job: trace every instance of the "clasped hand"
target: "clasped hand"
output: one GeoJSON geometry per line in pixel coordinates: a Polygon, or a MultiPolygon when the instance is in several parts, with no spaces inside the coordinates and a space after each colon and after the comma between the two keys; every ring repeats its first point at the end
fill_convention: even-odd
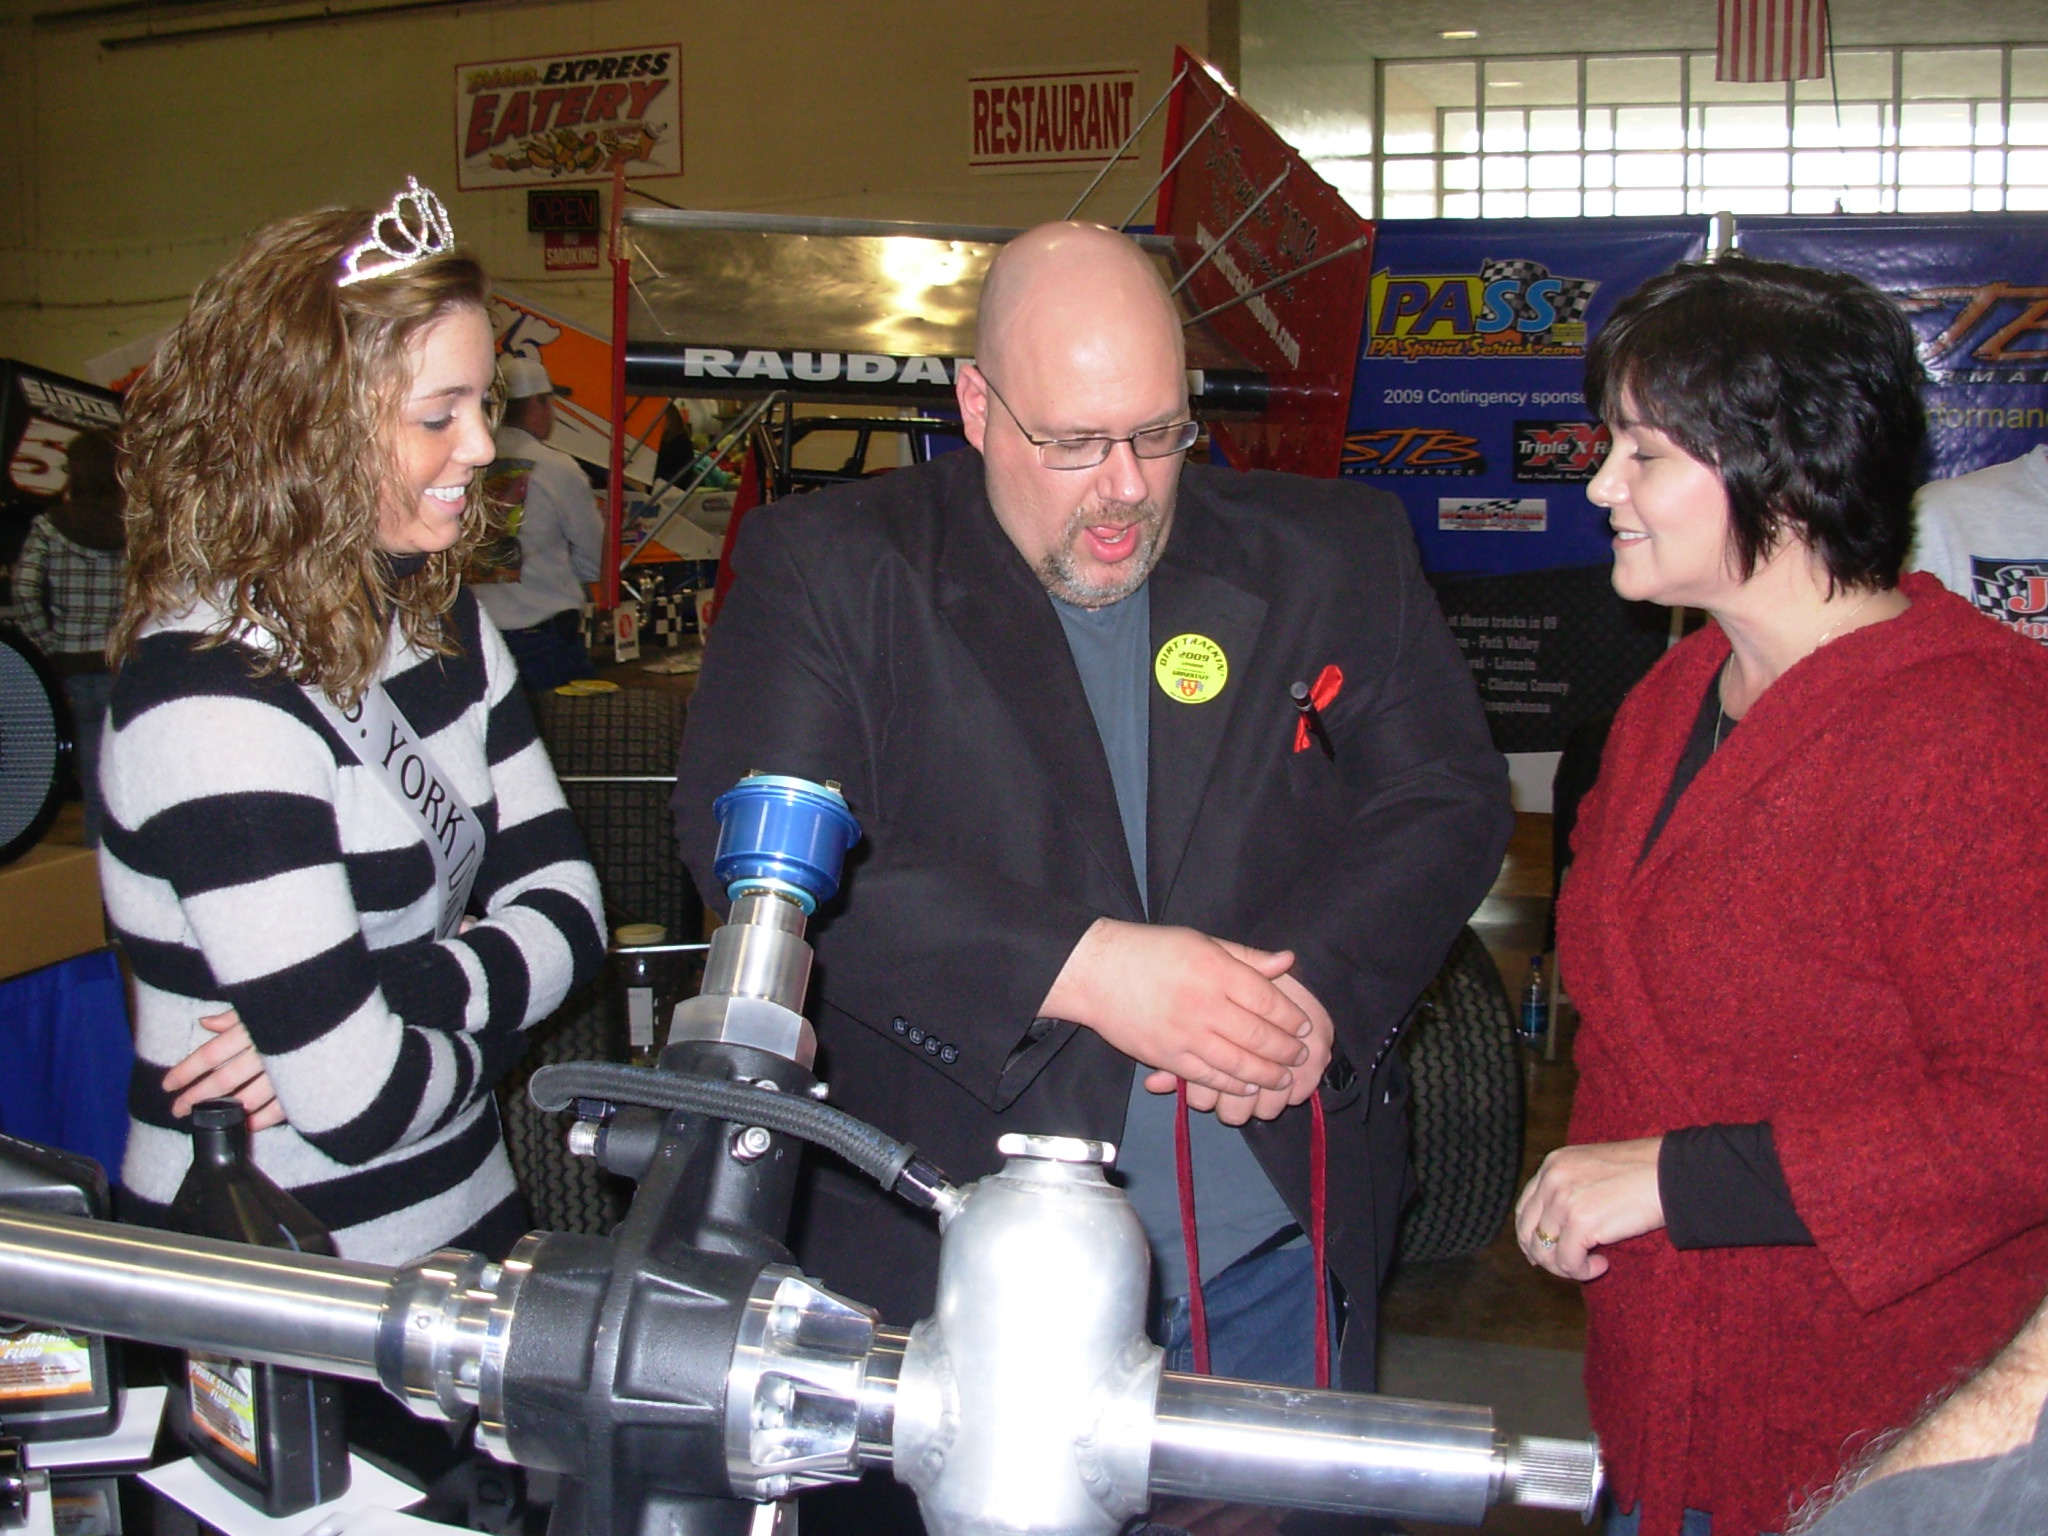
{"type": "Polygon", "coordinates": [[[1183,928],[1124,922],[1099,918],[1078,943],[1045,1000],[1041,1013],[1088,1026],[1120,1051],[1154,1070],[1144,1080],[1149,1092],[1171,1092],[1185,1080],[1191,1109],[1214,1112],[1226,1125],[1274,1117],[1313,1093],[1329,1063],[1334,1031],[1328,1012],[1290,972],[1292,952],[1259,950],[1183,928]]]}

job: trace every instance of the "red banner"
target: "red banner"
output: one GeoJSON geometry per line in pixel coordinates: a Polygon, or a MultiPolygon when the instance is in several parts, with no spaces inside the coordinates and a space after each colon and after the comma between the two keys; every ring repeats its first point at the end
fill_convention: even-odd
{"type": "Polygon", "coordinates": [[[1242,298],[1202,322],[1270,378],[1268,408],[1255,419],[1211,422],[1212,435],[1233,464],[1333,477],[1338,473],[1371,265],[1373,227],[1303,161],[1206,62],[1179,48],[1174,69],[1183,77],[1170,102],[1163,164],[1185,154],[1160,188],[1155,228],[1175,240],[1183,272],[1214,250],[1183,290],[1194,314],[1242,298]]]}

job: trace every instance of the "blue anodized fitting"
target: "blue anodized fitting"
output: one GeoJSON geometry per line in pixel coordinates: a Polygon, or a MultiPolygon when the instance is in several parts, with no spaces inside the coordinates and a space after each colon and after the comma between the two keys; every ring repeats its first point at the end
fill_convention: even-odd
{"type": "Polygon", "coordinates": [[[792,776],[757,774],[748,777],[713,802],[720,829],[713,870],[733,901],[750,892],[771,892],[794,901],[807,917],[836,893],[846,852],[860,840],[860,828],[837,789],[792,776]]]}

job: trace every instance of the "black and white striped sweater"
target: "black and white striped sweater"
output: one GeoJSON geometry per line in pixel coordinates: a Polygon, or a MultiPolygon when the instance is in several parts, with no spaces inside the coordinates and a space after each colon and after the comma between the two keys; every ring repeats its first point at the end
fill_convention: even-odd
{"type": "Polygon", "coordinates": [[[481,920],[467,934],[436,941],[436,870],[419,824],[342,742],[300,687],[278,676],[254,677],[248,647],[196,645],[220,614],[205,605],[147,630],[116,681],[100,771],[108,818],[101,860],[104,899],[136,976],[136,1064],[130,1090],[131,1133],[122,1176],[138,1219],[161,1218],[190,1164],[189,1122],[172,1119],[162,1074],[209,1037],[196,1020],[235,1007],[263,1057],[288,1122],[253,1138],[257,1164],[322,1218],[344,1256],[398,1263],[442,1245],[514,1194],[491,1088],[525,1048],[525,1030],[596,973],[605,951],[598,886],[500,637],[465,590],[451,614],[460,654],[430,658],[395,641],[381,677],[391,698],[475,811],[488,843],[468,909],[481,920]]]}

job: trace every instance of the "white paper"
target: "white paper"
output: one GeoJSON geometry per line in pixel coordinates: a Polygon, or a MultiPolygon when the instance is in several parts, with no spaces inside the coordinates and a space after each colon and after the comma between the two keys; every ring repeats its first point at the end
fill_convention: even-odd
{"type": "Polygon", "coordinates": [[[159,1386],[130,1389],[125,1393],[121,1416],[112,1434],[84,1439],[32,1443],[27,1450],[31,1467],[52,1468],[107,1465],[147,1460],[152,1453],[167,1400],[167,1388],[159,1386]]]}
{"type": "Polygon", "coordinates": [[[338,1513],[375,1509],[400,1510],[424,1498],[423,1493],[353,1454],[349,1458],[351,1478],[348,1490],[336,1499],[281,1519],[267,1517],[225,1488],[188,1457],[140,1474],[145,1482],[227,1536],[302,1536],[338,1513]]]}

